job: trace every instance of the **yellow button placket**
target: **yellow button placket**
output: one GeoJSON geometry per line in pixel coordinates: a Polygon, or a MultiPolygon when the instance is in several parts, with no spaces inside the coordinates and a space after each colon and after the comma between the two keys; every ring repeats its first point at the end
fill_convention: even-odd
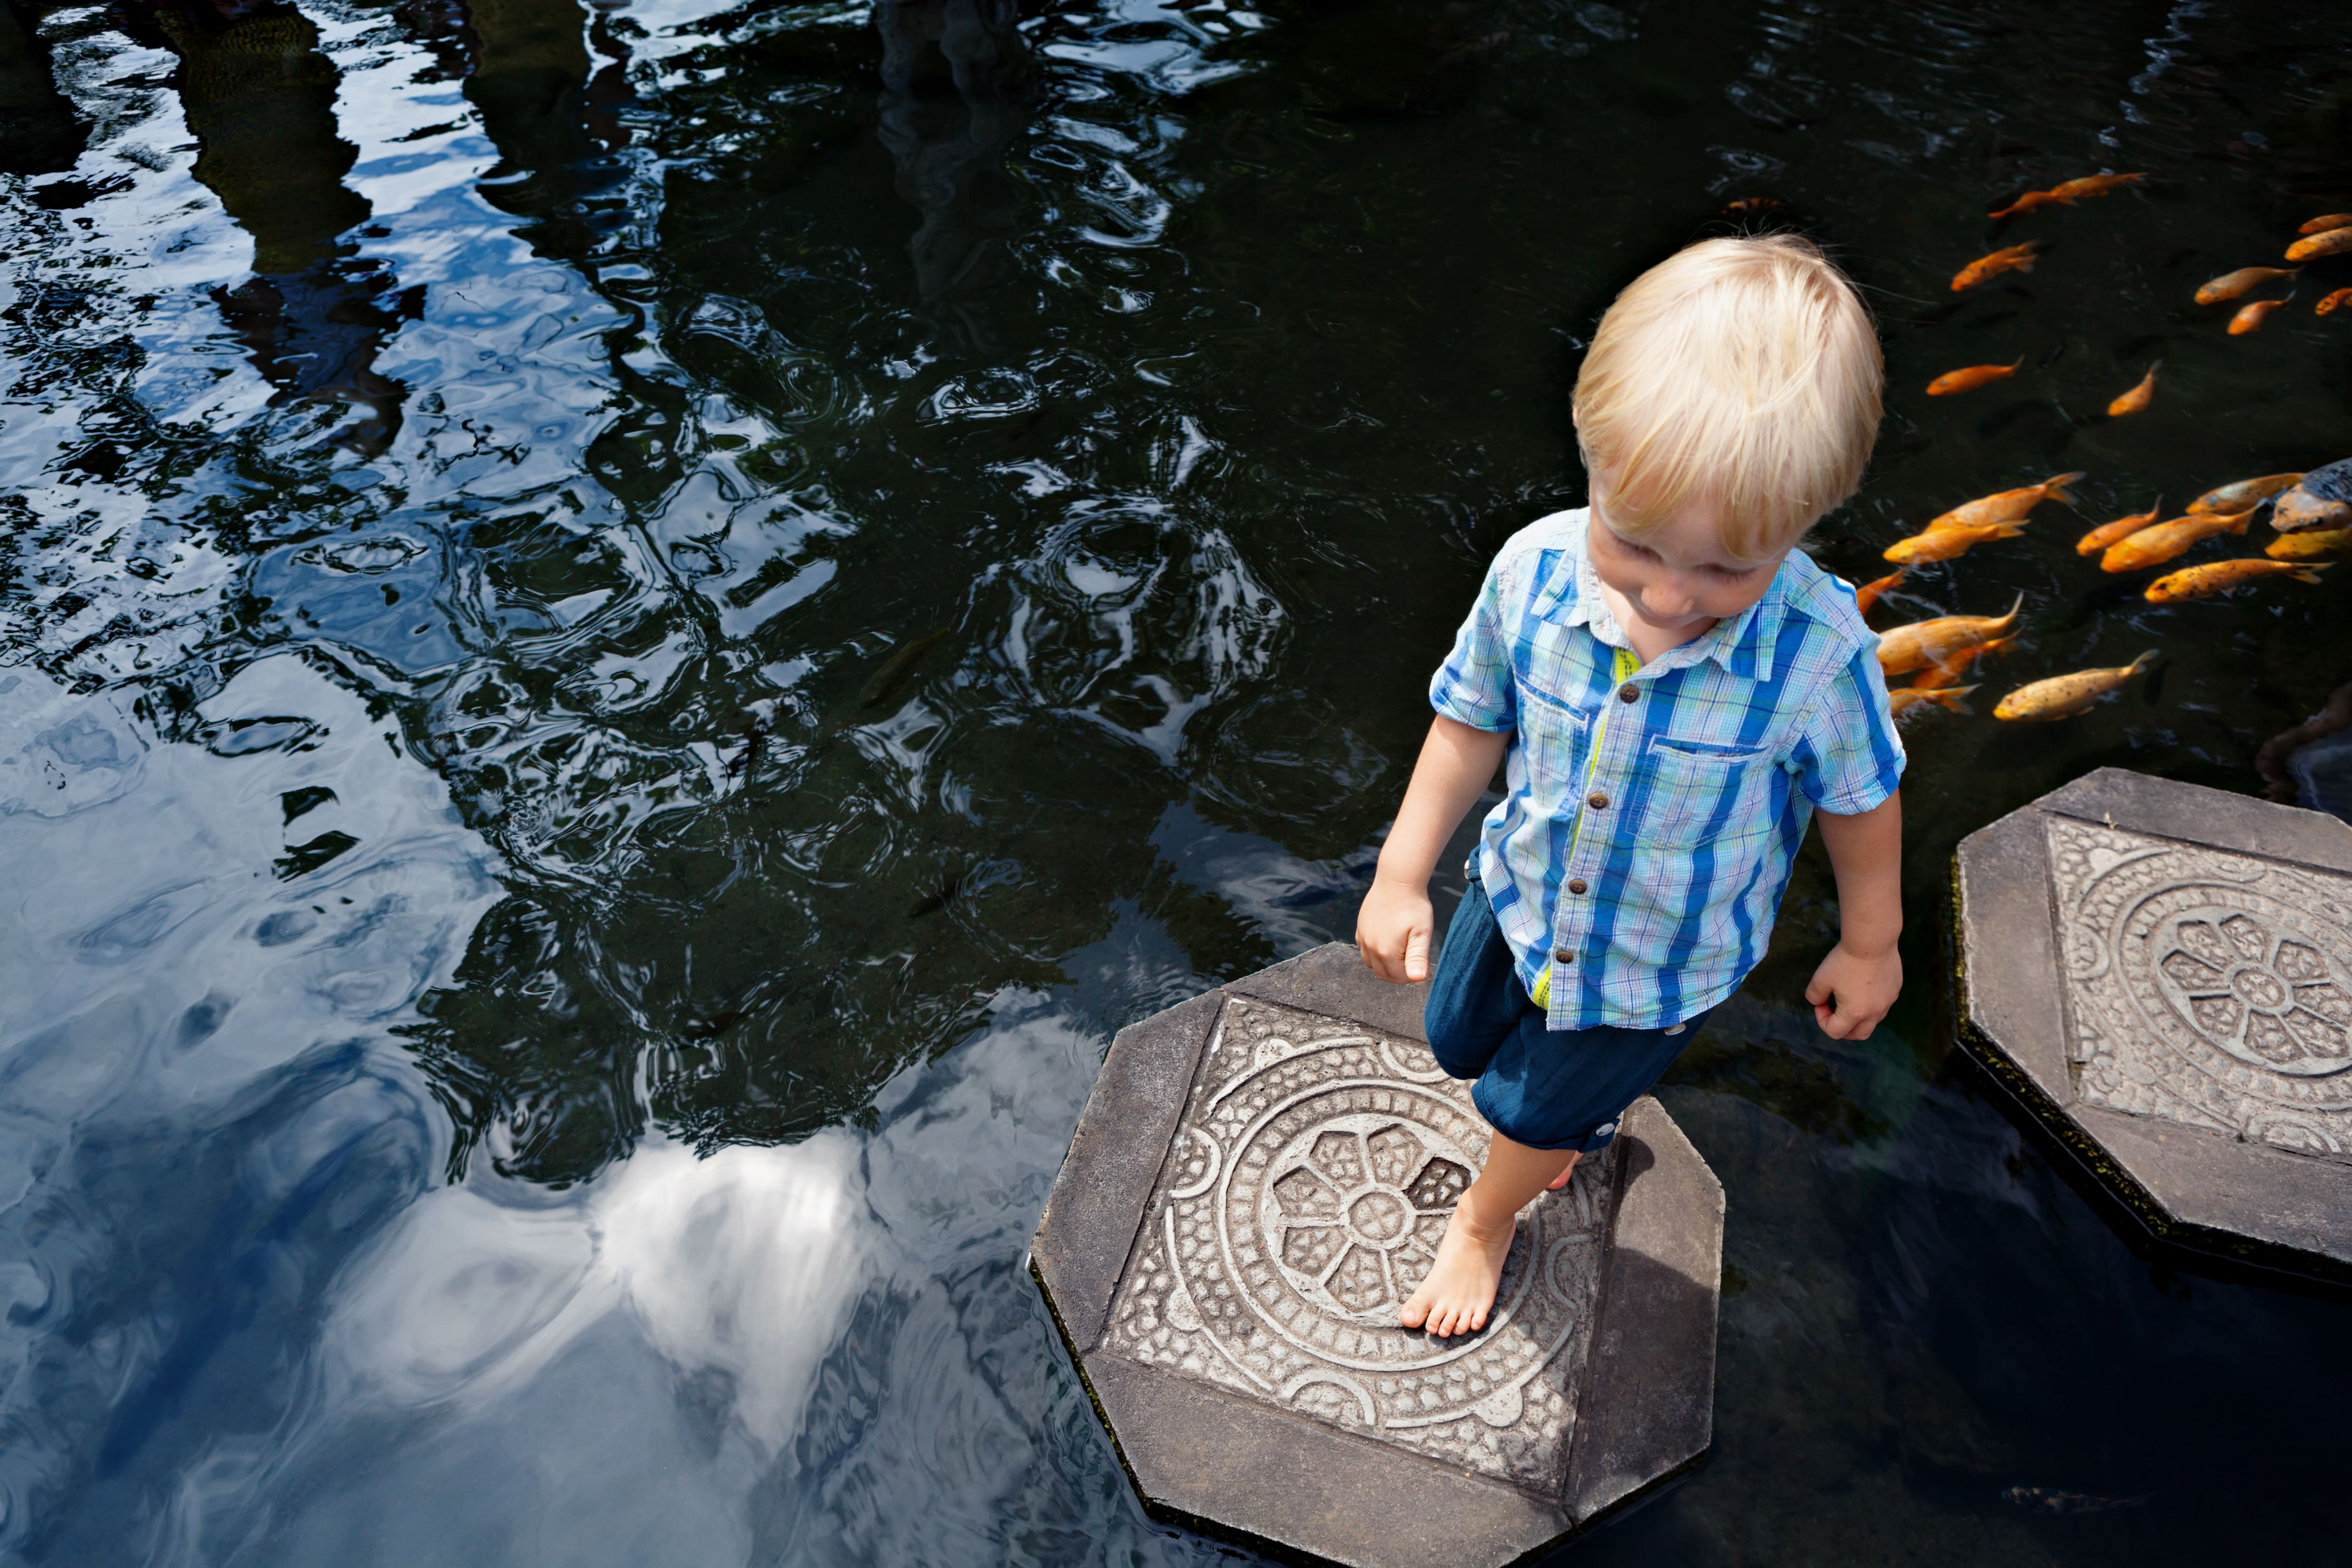
{"type": "MultiPolygon", "coordinates": [[[[1588,890],[1586,895],[1569,895],[1572,898],[1587,897],[1601,859],[1605,857],[1606,834],[1596,835],[1595,866],[1582,865],[1582,827],[1595,808],[1589,804],[1595,796],[1603,747],[1612,734],[1610,704],[1604,703],[1594,721],[1588,745],[1588,767],[1580,807],[1572,832],[1567,879],[1562,882],[1581,881],[1588,890]]],[[[1565,929],[1554,931],[1554,960],[1540,972],[1530,995],[1536,1005],[1549,1012],[1552,972],[1572,963],[1577,944],[1569,941],[1565,929]]],[[[1640,672],[1641,659],[1631,648],[1612,648],[1612,687],[1622,689],[1640,672]]],[[[1563,902],[1559,925],[1582,927],[1582,910],[1563,902]]],[[[1624,770],[1614,766],[1608,773],[1612,781],[1621,777],[1624,770]]],[[[1626,732],[1638,735],[1639,725],[1626,732]]]]}

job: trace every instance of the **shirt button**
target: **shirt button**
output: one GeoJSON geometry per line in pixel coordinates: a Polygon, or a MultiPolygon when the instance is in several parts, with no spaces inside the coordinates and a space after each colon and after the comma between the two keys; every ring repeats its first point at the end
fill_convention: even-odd
{"type": "Polygon", "coordinates": [[[1588,805],[1594,809],[1605,809],[1609,803],[1609,797],[1603,793],[1596,791],[1588,796],[1588,805]]]}
{"type": "Polygon", "coordinates": [[[1568,889],[1571,894],[1581,895],[1587,891],[1588,884],[1583,879],[1570,879],[1568,885],[1568,889]]]}
{"type": "Polygon", "coordinates": [[[1638,700],[1639,692],[1635,685],[1630,682],[1620,687],[1618,694],[1621,700],[1627,703],[1633,703],[1638,700]]]}
{"type": "Polygon", "coordinates": [[[1572,950],[1562,948],[1556,951],[1553,955],[1556,962],[1562,964],[1572,963],[1574,955],[1572,950]]]}

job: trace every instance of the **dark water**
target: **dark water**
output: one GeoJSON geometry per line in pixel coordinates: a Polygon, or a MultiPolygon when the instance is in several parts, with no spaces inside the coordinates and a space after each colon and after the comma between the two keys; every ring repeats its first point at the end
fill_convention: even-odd
{"type": "Polygon", "coordinates": [[[1819,532],[1820,558],[1858,578],[1904,526],[1987,490],[2083,468],[2083,512],[1915,577],[1905,612],[2029,610],[1997,684],[2163,649],[2158,678],[2054,729],[1931,713],[1911,729],[1909,994],[1876,1040],[1849,1048],[1812,1032],[1799,990],[1835,929],[1822,864],[1807,859],[1770,957],[1664,1091],[1730,1191],[1717,1449],[1699,1474],[1574,1552],[1587,1562],[2177,1563],[2339,1552],[2346,1305],[2168,1269],[2124,1246],[1955,1054],[1937,988],[1945,866],[1958,837],[2065,778],[2107,763],[2255,793],[2252,752],[2348,678],[2346,580],[2153,611],[2070,551],[2084,522],[2352,451],[2352,326],[2308,309],[2352,264],[2306,272],[2296,304],[2247,339],[2189,300],[2207,275],[2272,259],[2302,216],[2352,205],[2352,59],[2336,5],[1395,3],[1020,10],[1003,0],[856,6],[455,0],[52,8],[0,15],[5,403],[0,403],[0,1560],[41,1563],[1176,1563],[1219,1554],[1141,1516],[1034,1299],[1023,1248],[1111,1029],[1216,981],[1345,932],[1423,726],[1423,685],[1495,545],[1581,489],[1565,415],[1581,339],[1618,286],[1752,194],[1839,250],[1882,312],[1895,393],[1870,489],[1819,532]],[[2146,187],[1995,228],[1996,197],[2105,167],[2149,170],[2146,187]],[[1957,266],[2022,237],[2053,241],[2038,270],[1956,300],[1957,266]],[[2023,354],[2017,381],[1930,405],[1933,374],[2023,354]],[[2149,414],[2097,416],[2157,357],[2167,370],[2149,414]]]}

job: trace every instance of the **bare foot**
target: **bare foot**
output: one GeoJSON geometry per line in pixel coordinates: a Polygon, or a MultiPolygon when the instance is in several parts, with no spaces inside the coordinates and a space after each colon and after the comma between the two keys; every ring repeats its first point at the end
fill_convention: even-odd
{"type": "Polygon", "coordinates": [[[1429,1272],[1400,1310],[1400,1324],[1442,1337],[1470,1333],[1485,1328],[1515,1231],[1516,1215],[1507,1216],[1499,1227],[1489,1228],[1471,1217],[1471,1204],[1465,1201],[1456,1205],[1429,1272]]]}
{"type": "Polygon", "coordinates": [[[1548,1184],[1546,1191],[1559,1192],[1565,1189],[1580,1157],[1580,1152],[1570,1152],[1569,1163],[1559,1174],[1548,1184]]]}

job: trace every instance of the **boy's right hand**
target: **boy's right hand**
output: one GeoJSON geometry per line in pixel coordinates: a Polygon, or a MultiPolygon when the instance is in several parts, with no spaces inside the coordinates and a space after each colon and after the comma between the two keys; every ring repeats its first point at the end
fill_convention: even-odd
{"type": "Polygon", "coordinates": [[[1415,887],[1376,878],[1360,910],[1356,940],[1366,966],[1382,980],[1395,984],[1420,984],[1429,979],[1433,911],[1425,883],[1415,887]]]}

